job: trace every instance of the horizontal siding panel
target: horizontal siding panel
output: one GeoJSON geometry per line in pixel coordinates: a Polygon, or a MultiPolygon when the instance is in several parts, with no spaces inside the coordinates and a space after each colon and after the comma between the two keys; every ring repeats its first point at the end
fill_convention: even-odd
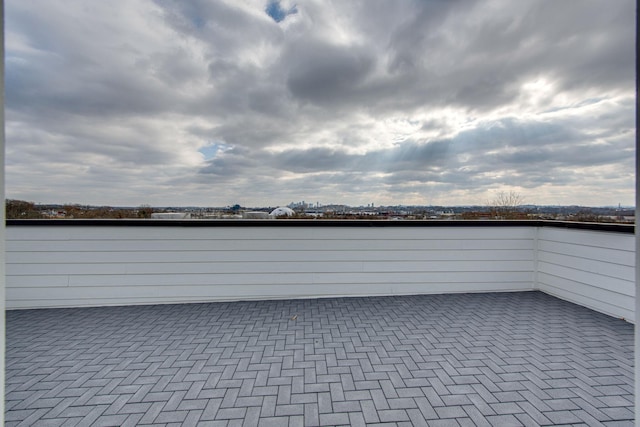
{"type": "Polygon", "coordinates": [[[532,261],[526,261],[383,261],[377,262],[369,261],[290,262],[252,261],[245,262],[153,263],[60,263],[38,264],[11,264],[7,266],[7,275],[69,275],[90,274],[97,275],[120,274],[210,274],[228,273],[233,274],[256,273],[345,272],[454,272],[463,271],[467,272],[480,271],[532,271],[532,261]]]}
{"type": "Polygon", "coordinates": [[[633,309],[635,302],[635,292],[629,293],[623,293],[617,292],[604,288],[590,285],[573,281],[569,279],[555,276],[544,273],[539,273],[539,284],[541,288],[550,287],[563,289],[570,293],[579,294],[583,294],[593,299],[604,301],[608,304],[626,309],[633,309]]]}
{"type": "Polygon", "coordinates": [[[233,274],[170,274],[148,275],[77,275],[69,276],[69,286],[107,286],[114,289],[118,287],[128,286],[209,285],[239,285],[254,284],[268,286],[276,284],[320,284],[381,283],[385,282],[408,283],[432,283],[445,282],[449,283],[470,282],[486,283],[497,282],[511,282],[532,281],[533,272],[433,272],[427,274],[420,272],[407,272],[383,274],[375,273],[333,273],[255,273],[233,274]]]}
{"type": "Polygon", "coordinates": [[[108,288],[109,292],[117,293],[119,288],[134,286],[154,287],[159,286],[209,286],[213,287],[228,285],[257,285],[266,287],[283,284],[298,285],[333,285],[389,283],[412,283],[430,285],[436,283],[481,283],[486,284],[520,282],[527,282],[532,290],[533,272],[498,272],[474,273],[433,273],[426,275],[422,273],[383,274],[375,273],[320,273],[276,274],[231,274],[209,275],[198,274],[186,275],[83,275],[70,276],[67,275],[7,276],[7,289],[14,288],[83,287],[101,287],[108,288]]]}
{"type": "MultiPolygon", "coordinates": [[[[61,287],[65,287],[69,285],[69,275],[13,275],[15,276],[6,275],[6,289],[15,288],[38,288],[61,287]]],[[[10,306],[10,300],[7,296],[7,305],[10,306]]]]}
{"type": "Polygon", "coordinates": [[[159,239],[155,240],[111,240],[87,242],[83,241],[51,242],[44,244],[31,245],[24,242],[6,242],[12,252],[65,252],[69,251],[96,252],[120,251],[141,252],[177,252],[186,250],[191,251],[261,251],[282,250],[305,251],[309,250],[342,251],[425,250],[514,250],[533,249],[533,241],[519,239],[497,240],[451,240],[426,239],[401,240],[368,239],[346,240],[313,239],[238,240],[170,240],[159,239]]]}
{"type": "Polygon", "coordinates": [[[422,272],[426,273],[437,272],[448,272],[453,274],[459,272],[533,272],[533,263],[530,261],[514,261],[506,262],[501,260],[481,261],[455,260],[457,261],[425,261],[415,262],[407,261],[385,262],[367,262],[363,263],[363,271],[368,272],[422,272]]]}
{"type": "Polygon", "coordinates": [[[580,246],[592,246],[602,248],[614,249],[633,252],[635,249],[635,239],[633,234],[625,234],[610,232],[583,230],[566,230],[555,228],[541,228],[538,235],[538,239],[577,245],[580,246]]]}
{"type": "Polygon", "coordinates": [[[622,307],[608,302],[608,300],[593,298],[582,293],[574,293],[561,286],[556,286],[548,284],[541,285],[541,290],[549,294],[586,307],[605,314],[626,320],[630,322],[634,322],[634,305],[635,303],[633,299],[629,297],[633,302],[633,303],[624,303],[622,307]]]}
{"type": "Polygon", "coordinates": [[[21,242],[22,241],[47,241],[51,240],[58,241],[69,240],[70,238],[71,228],[63,227],[15,227],[7,226],[5,232],[5,240],[7,243],[15,241],[21,242]]]}
{"type": "Polygon", "coordinates": [[[522,250],[419,250],[373,251],[322,251],[312,250],[300,251],[280,250],[258,251],[190,251],[190,250],[154,252],[114,251],[106,252],[102,251],[92,252],[21,252],[11,251],[7,253],[7,264],[90,263],[184,263],[207,262],[251,262],[255,261],[276,262],[352,261],[420,261],[424,260],[439,261],[491,261],[495,260],[510,261],[533,261],[533,250],[529,249],[522,250]]]}
{"type": "Polygon", "coordinates": [[[616,264],[631,266],[635,266],[635,253],[618,249],[602,248],[557,242],[543,241],[539,241],[539,251],[560,254],[568,254],[577,257],[596,260],[616,264]]]}
{"type": "Polygon", "coordinates": [[[14,301],[13,308],[29,308],[33,303],[50,306],[89,306],[96,305],[96,301],[100,301],[100,305],[110,305],[162,303],[220,301],[255,299],[272,299],[350,296],[397,295],[439,293],[505,291],[521,291],[530,290],[530,282],[514,283],[499,283],[487,288],[486,284],[474,283],[441,283],[428,286],[412,284],[404,286],[393,283],[384,283],[364,285],[360,284],[335,284],[319,287],[283,285],[266,287],[254,285],[216,287],[215,292],[208,286],[191,286],[187,287],[161,286],[154,288],[127,287],[119,290],[117,298],[103,288],[51,288],[45,291],[27,288],[7,289],[7,297],[14,301]]]}
{"type": "Polygon", "coordinates": [[[539,262],[544,262],[545,264],[539,266],[540,271],[544,269],[544,265],[549,264],[558,265],[589,273],[616,278],[629,281],[635,281],[635,270],[633,266],[629,266],[610,263],[595,259],[590,259],[575,257],[571,255],[558,254],[540,251],[538,257],[539,262]]]}
{"type": "MultiPolygon", "coordinates": [[[[335,284],[314,287],[290,285],[272,285],[268,287],[256,285],[249,285],[235,286],[229,285],[217,287],[213,293],[211,286],[159,286],[155,288],[139,287],[128,287],[120,289],[117,298],[107,292],[102,288],[84,287],[80,288],[49,288],[46,292],[37,294],[36,290],[27,288],[12,289],[11,294],[15,299],[46,298],[57,300],[64,300],[68,298],[107,298],[117,299],[140,298],[169,298],[176,297],[193,298],[197,297],[206,298],[236,298],[255,295],[266,297],[309,296],[338,296],[344,293],[351,295],[360,295],[379,294],[392,295],[401,293],[446,292],[474,292],[486,291],[486,286],[475,283],[442,283],[431,286],[417,285],[402,286],[391,282],[389,283],[363,284],[335,284]]],[[[495,290],[529,290],[521,284],[515,282],[496,285],[495,290]]]]}
{"type": "Polygon", "coordinates": [[[136,227],[132,226],[114,227],[48,227],[44,226],[32,227],[7,227],[6,237],[7,241],[23,241],[27,240],[44,241],[62,241],[67,240],[90,241],[119,240],[157,240],[159,235],[164,240],[195,240],[206,239],[233,240],[284,240],[293,239],[297,240],[318,239],[345,240],[370,239],[372,235],[383,240],[393,239],[408,240],[432,239],[439,240],[485,240],[489,238],[512,240],[533,240],[534,232],[533,227],[509,227],[505,228],[493,227],[408,227],[404,228],[386,227],[373,227],[369,228],[357,227],[235,227],[136,227]]]}
{"type": "Polygon", "coordinates": [[[594,287],[603,288],[615,292],[626,294],[633,294],[635,287],[635,282],[592,273],[576,269],[569,268],[564,266],[540,262],[538,275],[542,273],[562,278],[571,278],[572,282],[585,284],[594,287]]]}
{"type": "Polygon", "coordinates": [[[302,263],[294,262],[223,262],[179,263],[106,263],[65,264],[61,263],[43,264],[13,264],[7,267],[7,275],[20,275],[24,274],[39,275],[144,275],[179,274],[183,275],[202,274],[290,273],[336,272],[346,272],[363,271],[363,262],[306,262],[302,263]]]}
{"type": "Polygon", "coordinates": [[[7,299],[12,301],[10,310],[42,308],[64,308],[87,307],[113,306],[134,305],[166,304],[195,303],[206,302],[199,298],[183,298],[179,299],[171,298],[167,298],[163,299],[159,298],[152,299],[148,298],[134,298],[120,299],[111,297],[98,299],[92,298],[83,298],[71,297],[64,300],[59,300],[43,299],[41,295],[31,298],[31,297],[20,299],[15,296],[10,292],[7,292],[7,299]]]}

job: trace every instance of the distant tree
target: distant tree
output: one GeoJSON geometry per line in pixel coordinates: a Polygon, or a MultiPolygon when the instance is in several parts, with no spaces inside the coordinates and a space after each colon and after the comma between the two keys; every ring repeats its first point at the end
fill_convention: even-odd
{"type": "Polygon", "coordinates": [[[461,219],[470,220],[485,219],[489,218],[493,216],[491,212],[481,211],[467,211],[461,213],[460,216],[461,219]]]}
{"type": "Polygon", "coordinates": [[[34,203],[26,201],[9,199],[5,201],[6,215],[6,219],[31,219],[42,218],[41,212],[36,208],[34,203]]]}
{"type": "Polygon", "coordinates": [[[153,209],[150,205],[146,205],[144,204],[140,206],[139,206],[137,210],[137,217],[140,218],[151,218],[151,214],[153,213],[153,209]]]}
{"type": "Polygon", "coordinates": [[[501,190],[489,203],[490,210],[494,217],[506,219],[520,218],[518,207],[524,203],[522,196],[518,193],[514,191],[505,192],[501,190]]]}
{"type": "Polygon", "coordinates": [[[65,213],[65,217],[70,219],[77,218],[81,217],[80,218],[84,217],[83,214],[85,212],[81,206],[77,204],[66,204],[62,206],[65,213]]]}

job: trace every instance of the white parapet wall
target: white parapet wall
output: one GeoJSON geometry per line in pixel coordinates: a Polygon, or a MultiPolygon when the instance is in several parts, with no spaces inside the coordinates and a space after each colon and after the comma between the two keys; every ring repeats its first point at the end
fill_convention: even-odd
{"type": "Polygon", "coordinates": [[[635,301],[635,238],[633,234],[626,233],[546,227],[541,227],[538,232],[537,269],[537,288],[542,291],[613,316],[622,318],[634,323],[635,301]]]}
{"type": "Polygon", "coordinates": [[[194,221],[164,221],[160,224],[110,221],[93,225],[78,220],[74,225],[10,224],[6,231],[6,305],[8,309],[218,301],[228,300],[476,292],[540,290],[613,316],[633,322],[635,294],[635,240],[630,228],[623,230],[560,228],[531,221],[521,226],[506,226],[489,223],[476,226],[412,225],[335,226],[313,223],[293,226],[275,221],[258,221],[254,224],[242,223],[224,225],[194,221]]]}
{"type": "Polygon", "coordinates": [[[274,226],[119,226],[109,225],[36,225],[8,226],[6,239],[7,253],[6,299],[7,309],[196,302],[228,300],[443,293],[460,292],[524,291],[535,289],[535,226],[498,227],[416,227],[274,226]]]}

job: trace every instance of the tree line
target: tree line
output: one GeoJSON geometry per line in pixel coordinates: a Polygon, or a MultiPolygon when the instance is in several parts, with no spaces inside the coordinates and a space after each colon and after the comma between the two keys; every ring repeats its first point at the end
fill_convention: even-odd
{"type": "Polygon", "coordinates": [[[107,206],[86,206],[75,204],[53,205],[37,205],[32,202],[20,200],[8,199],[5,201],[6,219],[45,219],[50,218],[67,219],[99,219],[150,218],[154,211],[152,207],[145,205],[135,208],[115,208],[107,206]]]}

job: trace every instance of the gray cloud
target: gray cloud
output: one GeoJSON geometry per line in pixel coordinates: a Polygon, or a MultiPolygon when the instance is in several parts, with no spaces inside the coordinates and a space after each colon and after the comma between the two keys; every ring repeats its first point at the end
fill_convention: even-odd
{"type": "Polygon", "coordinates": [[[345,2],[251,0],[247,2],[188,0],[126,0],[111,2],[52,1],[38,4],[13,0],[6,3],[6,38],[7,196],[45,202],[68,201],[102,204],[183,204],[228,204],[242,197],[244,204],[279,204],[302,198],[345,203],[483,203],[492,190],[515,189],[531,202],[606,204],[633,203],[635,8],[634,1],[580,0],[536,0],[484,2],[420,0],[345,2]],[[210,156],[203,155],[211,145],[226,147],[210,156]]]}
{"type": "Polygon", "coordinates": [[[295,44],[284,56],[289,68],[289,73],[287,79],[287,86],[293,95],[302,99],[321,104],[329,100],[339,99],[346,104],[353,93],[358,91],[359,87],[371,72],[374,65],[374,59],[366,49],[355,46],[345,46],[341,47],[314,40],[308,39],[295,44]]]}
{"type": "Polygon", "coordinates": [[[215,176],[216,179],[221,179],[227,181],[233,180],[248,173],[251,169],[256,167],[258,159],[251,155],[250,149],[240,148],[237,147],[225,152],[208,162],[208,164],[200,170],[200,174],[215,176]]]}

